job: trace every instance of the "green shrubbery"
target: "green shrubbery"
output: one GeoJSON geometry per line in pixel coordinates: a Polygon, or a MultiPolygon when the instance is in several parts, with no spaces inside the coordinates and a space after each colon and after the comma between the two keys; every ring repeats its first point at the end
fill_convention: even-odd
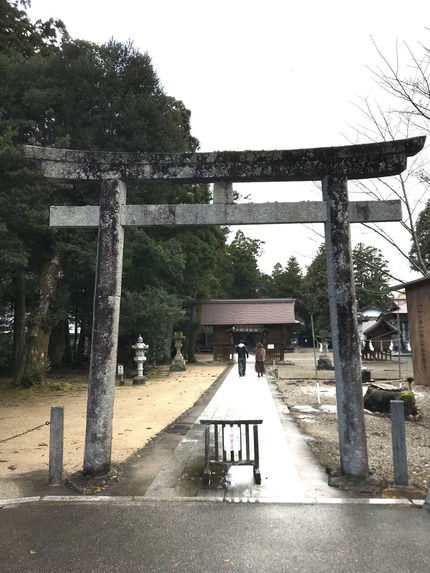
{"type": "Polygon", "coordinates": [[[403,390],[400,394],[399,399],[404,401],[404,407],[405,417],[410,415],[415,416],[418,412],[416,404],[415,393],[410,390],[403,390]]]}

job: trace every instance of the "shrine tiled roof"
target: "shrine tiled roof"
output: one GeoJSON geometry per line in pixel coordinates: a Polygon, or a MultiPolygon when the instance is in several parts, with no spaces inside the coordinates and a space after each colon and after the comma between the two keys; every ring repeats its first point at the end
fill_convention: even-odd
{"type": "Polygon", "coordinates": [[[266,324],[296,324],[294,307],[295,303],[295,299],[229,299],[227,300],[213,300],[202,302],[201,324],[204,326],[225,325],[266,324]]]}
{"type": "Polygon", "coordinates": [[[386,314],[406,314],[408,313],[407,306],[407,300],[405,299],[393,299],[393,309],[388,313],[386,314]]]}
{"type": "Polygon", "coordinates": [[[369,321],[363,324],[362,333],[366,336],[371,337],[374,332],[384,330],[387,334],[391,334],[397,332],[397,329],[388,321],[384,317],[380,316],[378,319],[369,321]]]}

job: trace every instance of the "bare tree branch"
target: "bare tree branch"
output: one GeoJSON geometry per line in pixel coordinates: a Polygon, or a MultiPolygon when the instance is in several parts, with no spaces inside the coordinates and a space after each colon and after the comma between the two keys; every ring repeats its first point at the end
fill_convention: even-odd
{"type": "MultiPolygon", "coordinates": [[[[361,141],[369,142],[394,140],[400,137],[405,138],[420,133],[430,131],[430,50],[420,44],[421,56],[416,56],[411,48],[405,42],[401,45],[406,52],[408,63],[406,68],[401,66],[400,47],[398,40],[395,46],[395,55],[392,62],[384,55],[372,37],[373,43],[382,63],[374,69],[369,68],[375,79],[377,85],[404,105],[397,108],[383,108],[380,104],[365,98],[354,104],[363,115],[363,123],[355,127],[356,137],[361,141]]],[[[398,251],[409,263],[412,268],[424,275],[428,273],[426,258],[421,252],[419,238],[416,233],[415,224],[420,211],[425,207],[430,179],[429,172],[429,162],[424,153],[409,159],[407,170],[397,177],[355,182],[354,186],[358,193],[364,194],[375,200],[395,198],[401,201],[405,215],[401,224],[410,236],[411,246],[409,252],[378,225],[363,224],[368,228],[373,230],[398,251]]]]}

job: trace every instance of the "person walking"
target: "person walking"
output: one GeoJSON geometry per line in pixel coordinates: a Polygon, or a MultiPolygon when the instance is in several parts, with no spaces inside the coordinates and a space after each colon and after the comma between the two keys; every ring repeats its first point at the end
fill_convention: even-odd
{"type": "Polygon", "coordinates": [[[240,377],[245,375],[246,369],[246,360],[249,356],[249,354],[246,346],[243,341],[244,340],[240,340],[239,344],[235,347],[238,357],[238,365],[239,375],[240,377]]]}
{"type": "Polygon", "coordinates": [[[265,364],[264,364],[266,356],[266,351],[263,346],[262,342],[258,342],[255,349],[255,370],[257,373],[258,377],[262,377],[265,373],[265,364]]]}

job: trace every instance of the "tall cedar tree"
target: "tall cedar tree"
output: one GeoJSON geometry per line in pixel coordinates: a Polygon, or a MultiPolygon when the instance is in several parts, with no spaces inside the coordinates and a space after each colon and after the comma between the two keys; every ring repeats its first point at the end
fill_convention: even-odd
{"type": "Polygon", "coordinates": [[[276,264],[272,272],[269,289],[271,298],[292,298],[296,300],[295,311],[296,316],[302,317],[303,313],[303,307],[301,302],[303,287],[303,273],[296,257],[290,256],[284,269],[280,263],[276,264]]]}
{"type": "Polygon", "coordinates": [[[259,240],[247,238],[242,231],[237,231],[235,236],[228,249],[231,267],[232,276],[232,281],[230,293],[231,298],[240,299],[258,297],[260,293],[261,286],[260,284],[261,274],[258,268],[258,258],[262,251],[263,242],[259,240]]]}
{"type": "MultiPolygon", "coordinates": [[[[388,289],[388,264],[379,250],[373,247],[368,247],[359,243],[353,250],[354,283],[355,282],[358,309],[373,304],[388,309],[389,302],[388,289]]],[[[306,325],[306,335],[310,337],[311,314],[313,318],[315,332],[317,336],[320,330],[330,330],[330,316],[327,277],[327,268],[325,246],[321,244],[314,259],[307,269],[303,282],[302,293],[298,295],[297,300],[302,307],[306,325]]]]}
{"type": "Polygon", "coordinates": [[[390,303],[389,290],[389,284],[388,263],[383,257],[379,249],[359,243],[353,250],[353,256],[354,274],[357,303],[358,308],[360,309],[372,304],[387,309],[390,303]]]}
{"type": "MultiPolygon", "coordinates": [[[[26,2],[8,2],[0,0],[0,73],[2,80],[0,87],[0,214],[1,267],[0,302],[3,316],[13,315],[13,348],[6,358],[3,353],[0,360],[3,367],[11,367],[14,373],[18,374],[18,365],[23,365],[25,334],[27,329],[29,340],[34,341],[34,332],[40,331],[39,340],[46,338],[44,330],[48,328],[47,323],[38,322],[36,316],[42,307],[47,311],[49,307],[45,297],[47,284],[42,284],[44,270],[55,258],[50,250],[50,234],[47,228],[47,213],[43,202],[54,197],[53,188],[47,183],[33,163],[24,158],[18,144],[23,142],[22,135],[31,129],[31,120],[25,116],[22,104],[24,97],[23,71],[35,55],[46,56],[58,50],[57,43],[66,32],[62,23],[51,20],[33,25],[20,5],[25,6],[26,2]],[[27,326],[24,319],[31,313],[33,320],[27,326]],[[15,105],[17,111],[11,112],[15,105]]],[[[36,366],[23,383],[27,385],[43,376],[46,359],[46,349],[36,345],[28,355],[36,366]]]]}
{"type": "Polygon", "coordinates": [[[325,246],[321,245],[318,250],[315,257],[307,269],[304,277],[302,294],[298,296],[297,300],[304,310],[305,328],[305,334],[311,341],[311,316],[313,321],[316,336],[322,330],[330,330],[330,315],[328,291],[327,278],[327,267],[325,246]]]}

